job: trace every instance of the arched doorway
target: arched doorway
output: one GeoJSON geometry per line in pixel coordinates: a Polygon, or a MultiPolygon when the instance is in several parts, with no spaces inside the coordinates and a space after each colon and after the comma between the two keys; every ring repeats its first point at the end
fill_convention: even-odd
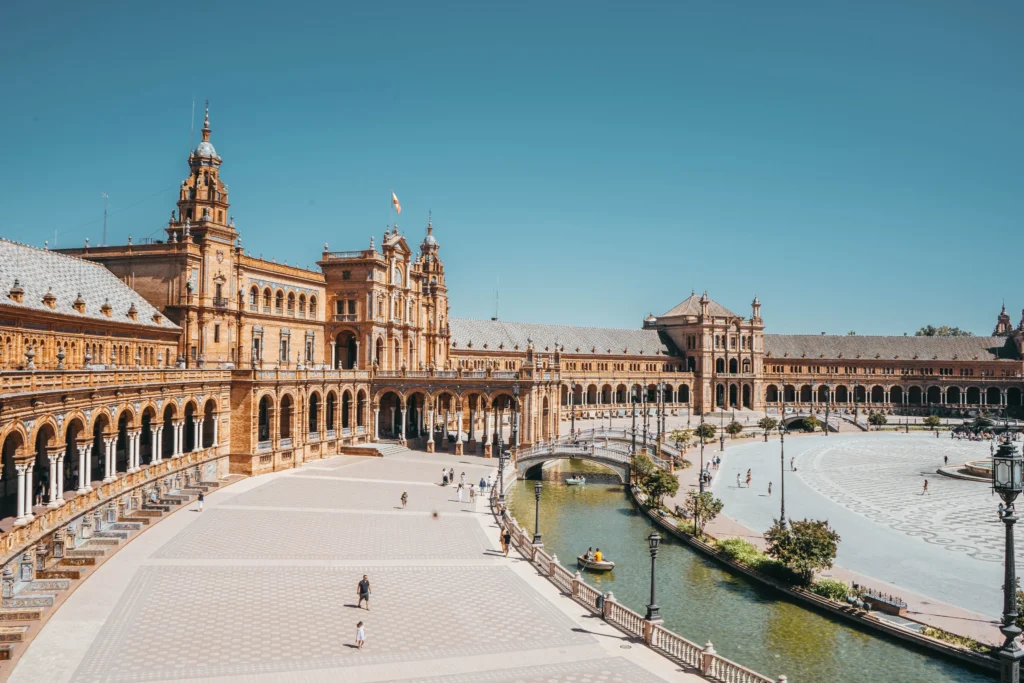
{"type": "Polygon", "coordinates": [[[986,391],[986,404],[989,406],[1001,406],[1001,393],[998,387],[989,387],[986,391]]]}
{"type": "Polygon", "coordinates": [[[341,421],[343,429],[351,429],[351,394],[347,389],[342,393],[341,410],[341,421]]]}
{"type": "Polygon", "coordinates": [[[271,439],[270,428],[271,422],[272,400],[269,395],[264,395],[260,400],[258,407],[258,415],[257,438],[258,442],[269,442],[271,439]]]}
{"type": "Polygon", "coordinates": [[[308,402],[308,432],[310,435],[315,434],[319,435],[320,427],[320,401],[318,392],[314,392],[310,394],[308,402]]]}
{"type": "Polygon", "coordinates": [[[355,335],[350,331],[340,331],[336,337],[335,352],[335,367],[341,369],[353,369],[357,367],[357,345],[355,335]]]}
{"type": "Polygon", "coordinates": [[[286,394],[282,396],[279,405],[279,435],[281,439],[292,439],[292,434],[293,400],[290,394],[286,394]]]}
{"type": "Polygon", "coordinates": [[[946,404],[959,405],[961,402],[961,392],[959,387],[953,386],[947,388],[946,395],[946,404]]]}
{"type": "Polygon", "coordinates": [[[742,403],[743,407],[750,410],[752,406],[751,401],[751,389],[750,385],[744,384],[742,392],[742,403]]]}
{"type": "Polygon", "coordinates": [[[24,456],[25,444],[22,434],[17,431],[12,431],[5,439],[3,444],[2,459],[3,468],[2,475],[2,500],[0,500],[0,512],[5,517],[18,516],[19,512],[17,508],[18,478],[15,462],[24,456]]]}
{"type": "Polygon", "coordinates": [[[779,391],[777,385],[771,384],[766,387],[765,401],[768,403],[777,403],[779,400],[779,391]]]}
{"type": "Polygon", "coordinates": [[[326,428],[329,434],[333,432],[337,429],[337,398],[336,394],[333,390],[328,392],[326,401],[325,414],[325,420],[326,428]]]}
{"type": "Polygon", "coordinates": [[[903,403],[904,392],[902,387],[898,386],[891,387],[889,392],[890,398],[890,403],[893,404],[898,405],[903,403]]]}
{"type": "Polygon", "coordinates": [[[940,388],[936,386],[928,387],[927,394],[927,404],[939,404],[942,402],[941,397],[941,392],[940,388]]]}
{"type": "Polygon", "coordinates": [[[207,400],[204,406],[202,427],[201,425],[202,448],[208,448],[214,446],[215,438],[216,401],[212,398],[207,400]]]}
{"type": "Polygon", "coordinates": [[[874,386],[871,390],[871,403],[882,404],[885,402],[885,391],[883,387],[879,386],[874,386]]]}
{"type": "Polygon", "coordinates": [[[196,404],[190,401],[186,405],[184,415],[184,429],[183,442],[184,446],[183,451],[185,453],[196,450],[196,426],[198,418],[196,404]]]}

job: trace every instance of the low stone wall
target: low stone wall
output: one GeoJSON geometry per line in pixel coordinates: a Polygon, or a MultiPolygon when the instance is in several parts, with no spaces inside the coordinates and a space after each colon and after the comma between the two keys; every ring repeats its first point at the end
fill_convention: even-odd
{"type": "Polygon", "coordinates": [[[783,593],[789,597],[827,614],[849,620],[866,627],[983,669],[998,670],[999,664],[995,658],[947,643],[900,627],[872,615],[866,611],[832,601],[802,588],[789,585],[755,571],[743,564],[736,562],[721,553],[713,546],[677,528],[673,520],[664,518],[649,508],[640,500],[636,487],[630,485],[629,490],[632,501],[657,525],[697,550],[725,565],[734,571],[783,593]]]}

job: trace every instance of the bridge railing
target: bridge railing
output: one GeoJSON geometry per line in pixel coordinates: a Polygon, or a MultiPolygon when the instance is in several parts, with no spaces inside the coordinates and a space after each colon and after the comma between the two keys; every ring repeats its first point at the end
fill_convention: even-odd
{"type": "Polygon", "coordinates": [[[499,517],[497,510],[498,487],[492,487],[490,499],[492,509],[501,527],[507,529],[520,553],[531,562],[537,570],[563,592],[602,617],[607,622],[644,642],[656,652],[685,667],[696,670],[706,679],[723,683],[785,683],[787,677],[769,678],[717,654],[709,640],[703,647],[667,629],[659,623],[648,621],[638,613],[619,603],[611,592],[604,594],[584,581],[580,572],[572,573],[561,565],[556,555],[549,555],[540,548],[533,545],[531,535],[503,511],[499,517]]]}

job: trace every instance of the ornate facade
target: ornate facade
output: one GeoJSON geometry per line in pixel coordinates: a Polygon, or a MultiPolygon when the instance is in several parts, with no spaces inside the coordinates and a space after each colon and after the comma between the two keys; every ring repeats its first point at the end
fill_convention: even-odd
{"type": "Polygon", "coordinates": [[[703,414],[720,408],[773,412],[792,407],[962,414],[983,410],[1008,413],[1022,410],[1024,319],[1015,328],[1003,308],[992,337],[889,337],[768,334],[756,296],[747,318],[696,292],[662,315],[649,315],[635,330],[592,328],[453,318],[450,313],[445,266],[431,220],[417,250],[394,227],[363,250],[323,251],[313,271],[246,252],[232,216],[208,115],[162,241],[51,252],[0,240],[0,446],[0,505],[16,526],[0,543],[8,556],[52,531],[55,523],[115,495],[166,480],[187,467],[252,474],[284,468],[377,439],[394,438],[432,449],[491,455],[499,437],[513,447],[553,438],[571,412],[581,419],[628,415],[631,404],[663,402],[670,413],[703,414]]]}

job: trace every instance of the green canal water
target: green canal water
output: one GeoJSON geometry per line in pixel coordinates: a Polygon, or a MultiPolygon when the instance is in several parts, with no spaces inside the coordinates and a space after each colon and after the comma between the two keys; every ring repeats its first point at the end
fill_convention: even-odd
{"type": "MultiPolygon", "coordinates": [[[[833,619],[784,599],[774,592],[723,570],[721,566],[672,538],[662,540],[657,560],[657,599],[666,627],[701,645],[710,640],[720,654],[773,678],[783,673],[795,683],[877,683],[881,682],[988,683],[995,678],[833,619]]],[[[622,485],[591,464],[562,462],[561,470],[546,470],[541,503],[541,531],[546,552],[555,552],[563,565],[575,571],[576,557],[590,546],[600,547],[606,558],[616,562],[616,568],[609,574],[586,574],[586,580],[603,592],[612,591],[617,600],[643,615],[649,598],[650,559],[646,538],[654,526],[634,509],[622,485]],[[584,486],[567,486],[562,483],[568,472],[585,472],[589,482],[584,486]]],[[[534,525],[534,481],[519,481],[509,492],[509,512],[530,532],[534,525]]]]}

